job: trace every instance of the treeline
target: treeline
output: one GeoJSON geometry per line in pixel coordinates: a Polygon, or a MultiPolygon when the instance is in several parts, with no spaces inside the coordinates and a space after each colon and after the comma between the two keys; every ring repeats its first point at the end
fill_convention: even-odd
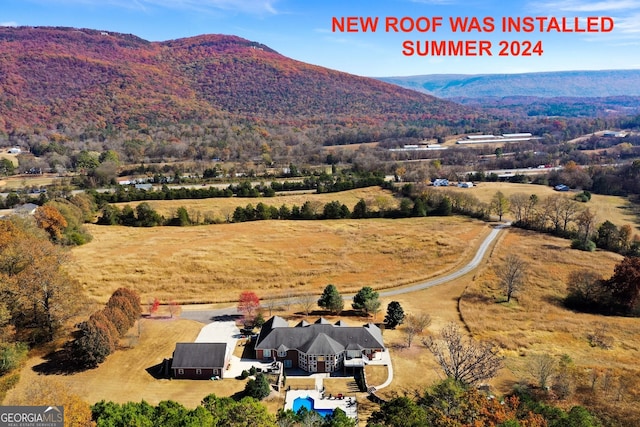
{"type": "Polygon", "coordinates": [[[76,337],[71,346],[75,361],[83,368],[91,368],[96,367],[105,360],[107,356],[115,350],[119,339],[124,336],[140,317],[141,313],[140,296],[134,291],[127,288],[119,288],[112,295],[104,308],[95,312],[86,320],[77,325],[76,337]]]}
{"type": "Polygon", "coordinates": [[[582,311],[611,315],[640,316],[640,257],[627,257],[615,266],[613,275],[607,280],[597,275],[587,271],[575,271],[570,274],[568,282],[568,295],[565,300],[567,307],[582,311]]]}
{"type": "MultiPolygon", "coordinates": [[[[294,205],[290,207],[284,204],[279,207],[260,202],[256,205],[248,204],[244,207],[239,206],[223,221],[236,223],[263,220],[314,220],[384,218],[400,218],[434,216],[445,216],[460,214],[484,220],[489,218],[490,209],[488,205],[481,203],[474,196],[454,192],[427,190],[416,196],[412,185],[407,185],[402,191],[407,197],[402,197],[397,207],[386,201],[381,202],[360,200],[351,209],[339,201],[334,201],[323,204],[318,201],[306,201],[302,206],[294,205]]],[[[182,226],[217,223],[221,221],[211,216],[206,216],[199,220],[194,218],[185,207],[179,207],[171,218],[164,218],[147,203],[143,202],[133,208],[127,204],[121,209],[113,205],[106,205],[97,223],[103,225],[120,225],[138,227],[171,226],[182,226]]]]}
{"type": "Polygon", "coordinates": [[[318,176],[310,176],[299,182],[272,182],[268,185],[261,183],[254,186],[248,181],[237,184],[232,184],[224,189],[214,187],[196,188],[171,188],[164,184],[159,190],[150,191],[120,185],[114,193],[99,193],[94,191],[90,192],[97,204],[130,202],[134,201],[159,200],[202,199],[229,197],[274,197],[277,191],[315,190],[319,193],[337,192],[385,184],[383,173],[350,173],[335,175],[331,175],[324,173],[318,176]]]}
{"type": "Polygon", "coordinates": [[[523,193],[515,193],[506,201],[508,208],[515,217],[514,226],[546,233],[565,238],[572,239],[572,248],[591,251],[599,248],[616,252],[625,255],[640,256],[640,241],[633,233],[633,228],[627,224],[618,227],[608,220],[600,224],[596,215],[588,208],[583,207],[584,202],[590,200],[590,192],[584,192],[579,194],[574,198],[559,194],[555,194],[541,199],[535,194],[527,195],[523,193]]]}
{"type": "Polygon", "coordinates": [[[480,425],[544,427],[562,427],[569,426],[592,427],[601,426],[600,421],[582,406],[574,406],[569,411],[535,400],[524,392],[516,392],[502,398],[487,395],[472,387],[467,387],[450,378],[429,388],[421,393],[417,391],[414,399],[408,396],[396,397],[382,404],[379,410],[373,412],[367,423],[367,427],[400,426],[445,426],[480,425]]]}

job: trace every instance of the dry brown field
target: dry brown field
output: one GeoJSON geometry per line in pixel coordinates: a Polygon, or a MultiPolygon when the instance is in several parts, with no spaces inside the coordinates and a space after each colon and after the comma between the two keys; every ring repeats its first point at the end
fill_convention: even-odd
{"type": "MultiPolygon", "coordinates": [[[[163,400],[175,400],[191,408],[197,406],[206,395],[213,393],[219,396],[230,396],[244,389],[246,380],[200,381],[156,379],[146,370],[160,363],[165,358],[171,358],[176,342],[193,342],[203,325],[198,322],[187,320],[153,319],[142,319],[140,338],[134,341],[129,348],[119,350],[108,357],[106,361],[97,368],[70,375],[52,375],[44,377],[53,377],[64,384],[69,391],[82,397],[86,401],[92,404],[103,399],[122,403],[130,401],[137,402],[143,399],[154,405],[163,400]]],[[[36,357],[29,360],[27,367],[21,371],[21,379],[17,387],[9,392],[3,404],[9,404],[20,399],[33,382],[37,382],[39,375],[31,368],[43,364],[44,358],[36,357]]]]}
{"type": "MultiPolygon", "coordinates": [[[[313,201],[319,204],[321,213],[323,205],[336,200],[346,205],[351,211],[361,198],[369,203],[374,211],[378,210],[377,206],[380,202],[394,208],[398,204],[391,192],[375,187],[366,188],[334,193],[311,194],[299,193],[288,195],[280,195],[273,197],[245,198],[234,197],[230,198],[221,198],[178,200],[148,201],[149,205],[160,214],[166,217],[172,217],[180,206],[186,207],[191,216],[200,215],[208,215],[221,222],[225,221],[228,216],[232,216],[234,209],[239,206],[244,207],[250,204],[254,206],[261,203],[278,208],[283,205],[290,207],[296,205],[300,207],[307,201],[313,201]]],[[[129,203],[118,203],[114,205],[121,208],[127,204],[135,208],[140,202],[131,202],[129,203]]]]}
{"type": "Polygon", "coordinates": [[[52,185],[55,181],[61,179],[54,175],[36,175],[32,176],[26,175],[21,175],[19,176],[13,176],[4,178],[0,180],[0,191],[6,191],[15,190],[20,188],[36,186],[38,187],[52,185]]]}
{"type": "Polygon", "coordinates": [[[139,228],[107,226],[88,226],[94,241],[72,250],[74,260],[68,267],[69,273],[80,281],[89,295],[104,303],[113,291],[122,285],[132,287],[142,295],[143,301],[156,297],[164,301],[174,300],[182,303],[211,302],[234,302],[242,290],[254,290],[263,298],[283,297],[311,292],[319,295],[327,283],[334,283],[343,293],[354,292],[366,285],[379,289],[406,284],[450,270],[473,251],[473,245],[489,230],[486,224],[460,217],[440,218],[433,217],[395,220],[265,221],[204,226],[139,228]]]}
{"type": "MultiPolygon", "coordinates": [[[[554,191],[552,187],[530,184],[524,184],[497,182],[483,182],[472,188],[468,189],[459,188],[455,186],[445,187],[448,190],[470,194],[478,198],[481,202],[490,203],[493,196],[500,191],[508,197],[516,193],[523,193],[527,195],[535,194],[541,199],[553,195],[562,195],[568,197],[572,197],[576,194],[572,192],[564,193],[554,191]]],[[[593,194],[591,200],[586,203],[581,203],[582,207],[587,208],[596,213],[598,224],[607,220],[611,221],[619,227],[626,224],[630,225],[636,230],[638,230],[638,219],[634,214],[629,201],[625,197],[611,196],[606,196],[593,194]]],[[[514,217],[509,213],[503,219],[510,220],[514,217]]]]}

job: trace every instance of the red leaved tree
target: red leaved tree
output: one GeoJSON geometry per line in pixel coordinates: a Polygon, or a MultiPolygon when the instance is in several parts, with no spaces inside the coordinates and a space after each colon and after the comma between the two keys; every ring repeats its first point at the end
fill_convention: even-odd
{"type": "Polygon", "coordinates": [[[256,293],[249,291],[243,291],[240,296],[237,308],[239,312],[243,315],[245,324],[250,324],[252,325],[254,321],[260,306],[260,300],[256,293]]]}

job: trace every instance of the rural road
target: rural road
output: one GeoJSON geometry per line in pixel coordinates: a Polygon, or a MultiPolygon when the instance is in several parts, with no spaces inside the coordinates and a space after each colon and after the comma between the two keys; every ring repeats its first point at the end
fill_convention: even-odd
{"type": "MultiPolygon", "coordinates": [[[[467,264],[461,268],[451,273],[406,287],[397,288],[379,292],[380,297],[387,297],[414,292],[449,282],[465,275],[477,268],[486,254],[489,248],[501,231],[510,226],[510,222],[495,226],[480,245],[473,259],[467,264]]],[[[209,323],[220,320],[230,320],[239,314],[235,306],[226,308],[203,310],[195,310],[183,309],[181,318],[186,319],[195,320],[204,323],[209,323]]],[[[345,296],[345,300],[351,300],[354,295],[345,296]]]]}

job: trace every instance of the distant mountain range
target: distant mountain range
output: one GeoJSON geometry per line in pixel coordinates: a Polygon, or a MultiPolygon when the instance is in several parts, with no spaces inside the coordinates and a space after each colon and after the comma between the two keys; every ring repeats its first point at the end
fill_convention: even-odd
{"type": "Polygon", "coordinates": [[[135,36],[87,29],[40,27],[1,27],[0,32],[0,131],[10,132],[22,129],[80,127],[120,130],[187,121],[195,122],[213,118],[247,118],[291,125],[310,123],[375,123],[416,118],[438,121],[457,120],[473,109],[370,78],[356,76],[300,62],[286,57],[262,44],[233,36],[207,35],[163,42],[150,42],[135,36]]]}
{"type": "Polygon", "coordinates": [[[546,98],[563,97],[591,98],[598,97],[631,96],[640,96],[640,70],[604,70],[602,71],[572,71],[514,74],[455,75],[451,74],[441,74],[400,77],[390,77],[380,78],[381,81],[387,82],[442,98],[522,97],[542,97],[546,98]]]}

